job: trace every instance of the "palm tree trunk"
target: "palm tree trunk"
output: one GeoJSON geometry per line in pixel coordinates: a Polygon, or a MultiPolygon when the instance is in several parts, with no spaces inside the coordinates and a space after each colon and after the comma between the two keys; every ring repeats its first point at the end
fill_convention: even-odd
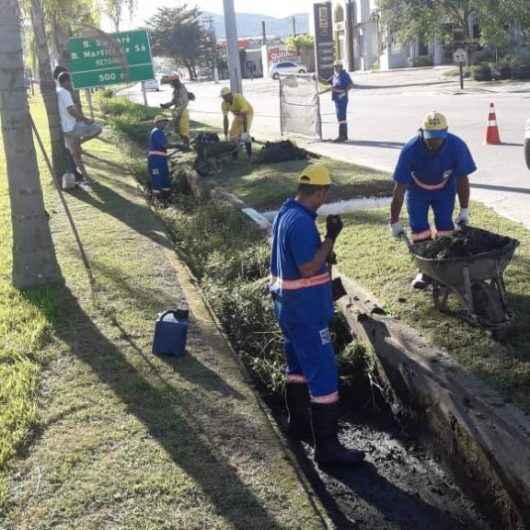
{"type": "Polygon", "coordinates": [[[56,178],[60,178],[67,169],[67,162],[64,139],[60,119],[57,99],[55,82],[53,78],[49,51],[46,36],[44,17],[41,0],[31,0],[31,13],[32,25],[37,46],[41,94],[44,102],[47,114],[48,120],[52,153],[52,163],[54,172],[56,178]]]}
{"type": "Polygon", "coordinates": [[[30,124],[27,97],[24,82],[24,70],[20,24],[21,19],[18,0],[0,0],[0,81],[0,116],[9,187],[13,240],[13,250],[12,281],[17,288],[25,288],[60,280],[60,273],[56,259],[47,216],[45,211],[32,133],[30,124]]]}

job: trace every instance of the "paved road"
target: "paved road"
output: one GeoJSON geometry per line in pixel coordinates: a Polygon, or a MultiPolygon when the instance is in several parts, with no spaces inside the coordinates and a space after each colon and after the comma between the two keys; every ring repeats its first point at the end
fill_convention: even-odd
{"type": "MultiPolygon", "coordinates": [[[[311,149],[325,155],[391,172],[403,144],[415,134],[424,114],[434,109],[444,112],[448,118],[451,130],[467,141],[480,169],[472,176],[473,196],[505,216],[522,222],[530,229],[530,172],[525,166],[522,146],[524,122],[530,115],[530,83],[499,83],[479,84],[468,82],[463,93],[459,88],[457,80],[442,76],[443,68],[426,70],[354,75],[355,88],[352,92],[348,116],[351,142],[342,146],[324,142],[311,142],[311,149]],[[495,103],[503,146],[483,145],[490,100],[495,103]]],[[[244,82],[244,92],[255,107],[254,135],[261,138],[280,136],[277,83],[271,81],[255,80],[244,82]]],[[[187,86],[198,96],[191,106],[192,118],[217,126],[221,125],[219,93],[220,86],[213,83],[194,83],[187,86]]],[[[327,94],[321,97],[324,139],[336,137],[337,129],[332,104],[327,94]]],[[[150,104],[157,105],[169,97],[168,91],[148,95],[150,104]]],[[[140,99],[137,88],[129,90],[129,96],[140,99]]]]}

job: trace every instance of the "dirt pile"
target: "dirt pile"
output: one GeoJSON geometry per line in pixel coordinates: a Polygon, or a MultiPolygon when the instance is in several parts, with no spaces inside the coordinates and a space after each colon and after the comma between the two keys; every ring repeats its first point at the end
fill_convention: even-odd
{"type": "Polygon", "coordinates": [[[502,249],[510,242],[510,238],[506,237],[483,230],[475,228],[467,227],[448,237],[442,237],[435,240],[415,245],[415,253],[425,258],[435,259],[464,258],[502,249]]]}
{"type": "Polygon", "coordinates": [[[310,154],[309,152],[299,147],[291,141],[287,140],[285,141],[271,142],[267,142],[260,151],[257,156],[256,163],[261,164],[283,162],[293,160],[306,160],[315,156],[310,154]]]}

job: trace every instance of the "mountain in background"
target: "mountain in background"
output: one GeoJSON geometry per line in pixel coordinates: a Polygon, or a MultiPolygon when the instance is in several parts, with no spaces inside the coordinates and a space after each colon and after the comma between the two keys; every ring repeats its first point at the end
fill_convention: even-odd
{"type": "MultiPolygon", "coordinates": [[[[263,15],[244,13],[240,13],[236,15],[237,21],[238,38],[249,37],[258,37],[262,35],[262,21],[265,21],[267,36],[285,37],[291,35],[293,32],[292,18],[295,17],[296,23],[296,34],[308,33],[309,29],[309,14],[297,14],[281,19],[263,15]]],[[[213,22],[217,38],[225,39],[225,33],[224,16],[218,14],[207,12],[203,12],[204,18],[211,17],[213,22]]]]}

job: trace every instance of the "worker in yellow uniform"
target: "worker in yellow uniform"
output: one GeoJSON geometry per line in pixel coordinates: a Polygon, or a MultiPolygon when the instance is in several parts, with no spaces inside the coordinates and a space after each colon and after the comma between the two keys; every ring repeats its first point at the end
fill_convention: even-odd
{"type": "Polygon", "coordinates": [[[223,119],[223,126],[225,138],[238,144],[245,143],[246,153],[250,160],[252,153],[252,146],[250,133],[253,117],[253,108],[247,100],[241,94],[232,92],[230,88],[224,87],[221,91],[223,119]],[[229,133],[229,120],[228,115],[230,111],[234,116],[229,133]]]}
{"type": "Polygon", "coordinates": [[[189,100],[189,94],[176,72],[174,72],[168,76],[167,82],[173,87],[173,94],[171,102],[161,104],[160,107],[164,109],[168,109],[172,107],[174,119],[175,128],[179,135],[185,147],[189,147],[190,141],[190,120],[188,108],[189,100]]]}

